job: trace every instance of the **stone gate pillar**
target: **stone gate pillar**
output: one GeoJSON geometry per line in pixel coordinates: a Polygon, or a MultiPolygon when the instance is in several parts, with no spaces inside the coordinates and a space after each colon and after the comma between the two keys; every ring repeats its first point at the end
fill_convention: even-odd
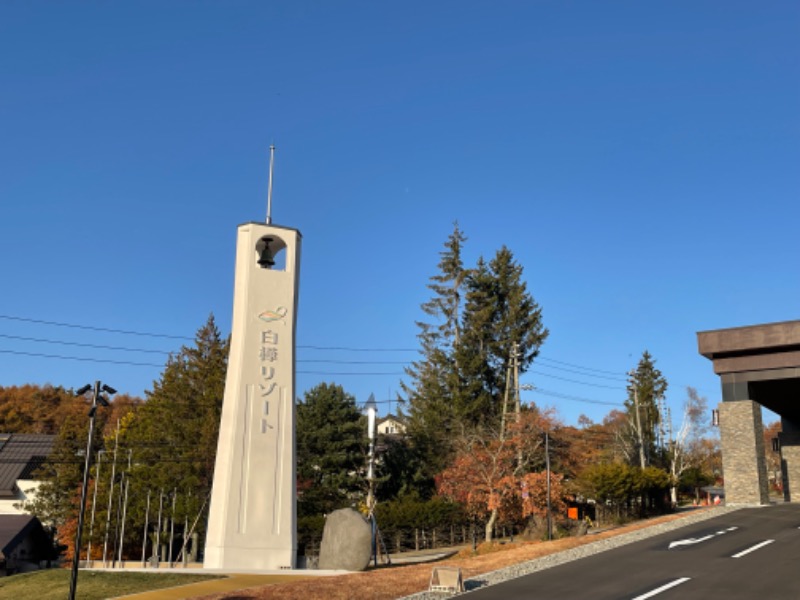
{"type": "Polygon", "coordinates": [[[768,499],[768,482],[764,455],[761,410],[762,406],[781,416],[785,430],[780,438],[783,442],[782,471],[786,500],[800,501],[800,320],[697,332],[699,353],[713,362],[714,373],[720,376],[723,401],[720,405],[720,425],[722,441],[723,465],[727,500],[732,503],[766,503],[768,499]]]}
{"type": "Polygon", "coordinates": [[[781,457],[781,468],[784,498],[785,502],[800,502],[800,427],[791,420],[782,417],[782,430],[778,435],[781,457]]]}
{"type": "Polygon", "coordinates": [[[726,504],[769,504],[768,481],[764,453],[763,427],[761,406],[750,400],[723,401],[719,405],[719,417],[726,500],[726,504]]]}

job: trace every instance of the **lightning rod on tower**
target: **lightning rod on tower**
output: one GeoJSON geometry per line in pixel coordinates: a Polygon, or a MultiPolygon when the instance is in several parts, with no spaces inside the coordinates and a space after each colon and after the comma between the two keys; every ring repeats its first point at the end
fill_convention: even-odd
{"type": "Polygon", "coordinates": [[[274,144],[270,146],[270,162],[269,173],[268,190],[267,209],[266,224],[271,225],[272,192],[273,182],[274,160],[275,147],[274,144]]]}

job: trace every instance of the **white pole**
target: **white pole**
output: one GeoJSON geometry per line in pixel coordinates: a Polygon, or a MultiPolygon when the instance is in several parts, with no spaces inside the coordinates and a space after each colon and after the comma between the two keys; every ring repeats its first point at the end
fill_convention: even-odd
{"type": "Polygon", "coordinates": [[[122,558],[124,542],[125,527],[130,480],[130,474],[132,454],[132,449],[129,449],[128,470],[125,475],[125,490],[123,506],[122,521],[120,536],[119,558],[120,566],[122,566],[122,558]]]}
{"type": "Polygon", "coordinates": [[[269,171],[268,194],[267,216],[266,220],[266,224],[271,224],[272,218],[271,219],[272,199],[273,180],[274,164],[274,160],[275,146],[271,144],[270,149],[270,164],[269,171]]]}
{"type": "Polygon", "coordinates": [[[188,540],[194,532],[196,527],[211,496],[211,492],[209,491],[197,515],[189,532],[189,535],[184,537],[184,546],[180,552],[185,553],[188,540]]]}
{"type": "Polygon", "coordinates": [[[95,518],[97,496],[97,492],[100,479],[101,458],[105,451],[99,449],[98,454],[96,476],[95,475],[94,485],[92,507],[88,544],[87,551],[87,564],[91,559],[91,553],[93,529],[95,518]]]}
{"type": "Polygon", "coordinates": [[[161,529],[161,524],[163,505],[163,490],[160,490],[159,509],[158,523],[156,539],[156,551],[157,561],[160,567],[161,553],[160,537],[161,529]]]}
{"type": "Polygon", "coordinates": [[[175,515],[177,493],[177,489],[173,489],[173,494],[172,506],[171,523],[170,533],[169,554],[169,565],[171,569],[173,565],[172,555],[174,535],[175,515]]]}
{"type": "Polygon", "coordinates": [[[367,477],[369,486],[367,502],[367,510],[371,515],[374,505],[374,444],[375,432],[376,410],[377,408],[373,393],[371,394],[366,404],[368,420],[368,437],[370,441],[368,471],[367,477]]]}
{"type": "Polygon", "coordinates": [[[112,504],[114,488],[114,479],[115,475],[120,423],[118,418],[115,439],[115,444],[109,490],[109,494],[104,544],[103,551],[103,564],[104,568],[107,567],[107,550],[108,546],[112,504]]]}
{"type": "Polygon", "coordinates": [[[146,510],[144,530],[142,552],[142,566],[145,567],[146,565],[146,551],[148,530],[149,520],[150,500],[151,490],[148,489],[147,499],[146,504],[146,510]]]}

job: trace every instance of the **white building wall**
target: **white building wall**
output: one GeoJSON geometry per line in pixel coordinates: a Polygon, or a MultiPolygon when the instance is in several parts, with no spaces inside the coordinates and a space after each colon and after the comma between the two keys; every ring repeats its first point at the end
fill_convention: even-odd
{"type": "Polygon", "coordinates": [[[29,514],[21,508],[24,503],[32,501],[41,482],[32,480],[17,480],[18,493],[15,498],[8,498],[0,499],[0,514],[29,514]]]}

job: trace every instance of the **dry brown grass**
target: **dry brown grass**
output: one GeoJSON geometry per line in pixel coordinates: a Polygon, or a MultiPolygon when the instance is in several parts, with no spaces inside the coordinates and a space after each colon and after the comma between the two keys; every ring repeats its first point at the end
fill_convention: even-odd
{"type": "Polygon", "coordinates": [[[295,582],[247,589],[220,595],[208,596],[203,600],[238,600],[253,599],[292,600],[300,598],[304,600],[392,600],[428,589],[433,565],[460,567],[465,579],[515,564],[658,524],[682,518],[682,513],[639,522],[589,536],[567,538],[546,542],[524,542],[504,545],[500,551],[494,548],[489,552],[474,556],[468,551],[439,562],[379,569],[365,572],[331,577],[322,577],[295,582]]]}

